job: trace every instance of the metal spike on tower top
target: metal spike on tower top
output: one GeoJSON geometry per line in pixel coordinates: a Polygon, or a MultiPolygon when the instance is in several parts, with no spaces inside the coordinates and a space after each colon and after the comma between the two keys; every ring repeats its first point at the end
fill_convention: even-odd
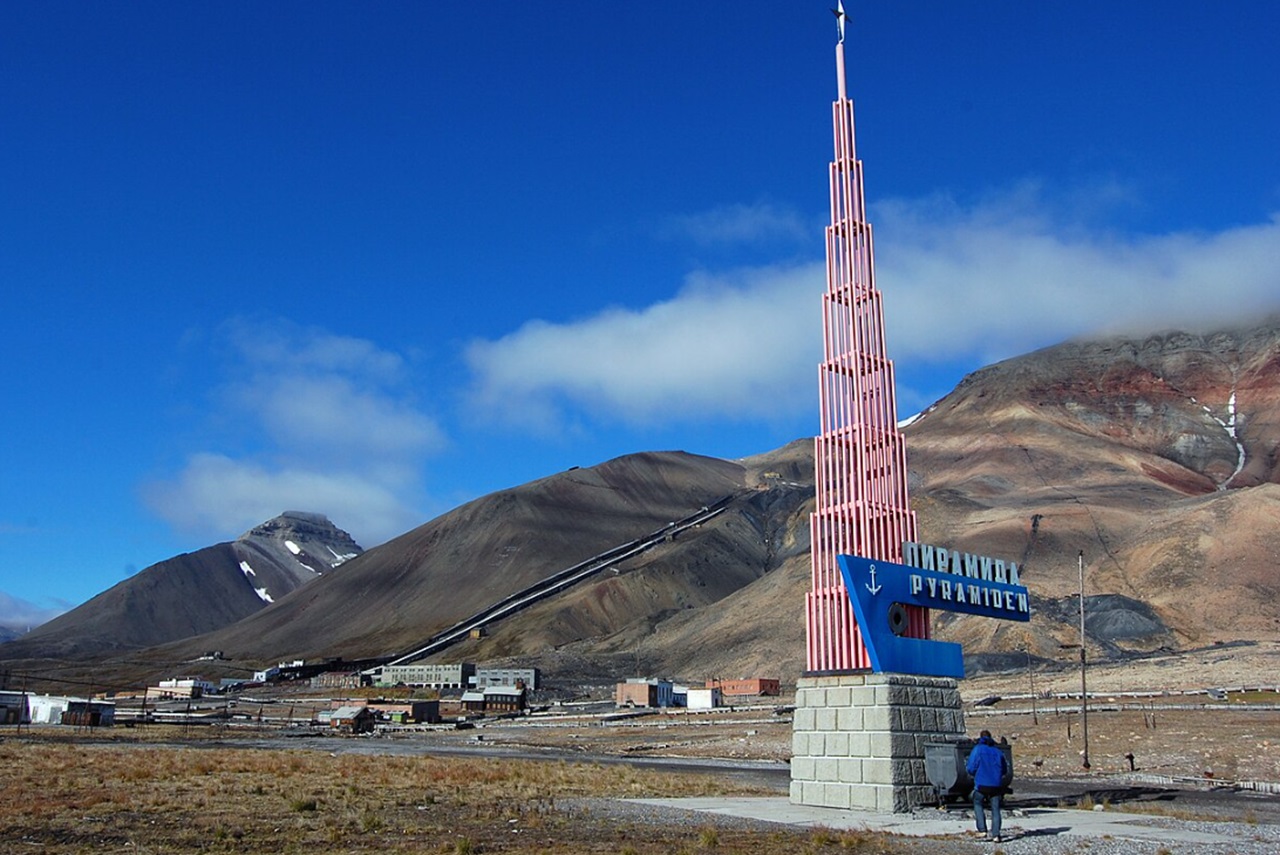
{"type": "MultiPolygon", "coordinates": [[[[831,223],[826,230],[828,288],[823,298],[824,356],[819,368],[820,431],[815,440],[815,512],[811,515],[812,587],[806,598],[807,672],[817,674],[870,669],[870,663],[837,562],[837,555],[846,554],[901,563],[903,541],[916,541],[916,518],[909,506],[905,444],[897,427],[894,368],[885,351],[882,297],[875,284],[872,229],[866,221],[862,163],[856,158],[853,102],[846,97],[844,57],[845,14],[842,1],[834,11],[840,28],[836,52],[838,99],[833,105],[834,157],[829,167],[831,223]]],[[[908,609],[908,636],[929,638],[928,612],[915,607],[908,609]]]]}
{"type": "Polygon", "coordinates": [[[844,58],[844,45],[848,16],[844,9],[842,0],[837,0],[837,8],[832,10],[837,19],[838,35],[836,53],[838,100],[842,101],[846,100],[846,88],[844,58]]]}

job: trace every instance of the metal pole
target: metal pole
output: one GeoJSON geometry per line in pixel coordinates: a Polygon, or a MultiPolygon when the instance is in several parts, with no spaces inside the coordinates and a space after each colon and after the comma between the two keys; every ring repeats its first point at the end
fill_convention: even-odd
{"type": "Polygon", "coordinates": [[[1027,660],[1027,667],[1030,684],[1030,688],[1033,718],[1033,724],[1038,725],[1037,703],[1034,679],[1034,674],[1031,663],[1031,654],[1029,649],[1026,650],[1027,660]]]}
{"type": "MultiPolygon", "coordinates": [[[[27,695],[27,675],[24,673],[22,685],[22,705],[18,712],[17,733],[21,734],[22,730],[23,716],[29,712],[29,701],[27,695]]],[[[30,731],[30,720],[28,714],[28,728],[30,731]]]]}
{"type": "Polygon", "coordinates": [[[1088,713],[1086,669],[1085,626],[1085,599],[1083,549],[1079,553],[1080,608],[1080,657],[1081,679],[1081,708],[1082,726],[1084,747],[1083,752],[1083,768],[1087,770],[1091,767],[1089,756],[1088,713]]]}

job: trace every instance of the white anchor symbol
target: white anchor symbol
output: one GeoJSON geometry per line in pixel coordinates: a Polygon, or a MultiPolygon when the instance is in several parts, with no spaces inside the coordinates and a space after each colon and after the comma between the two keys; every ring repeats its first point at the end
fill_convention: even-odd
{"type": "Polygon", "coordinates": [[[877,594],[882,590],[882,586],[878,585],[876,581],[876,569],[874,563],[870,567],[871,584],[865,585],[867,589],[873,596],[877,594]]]}

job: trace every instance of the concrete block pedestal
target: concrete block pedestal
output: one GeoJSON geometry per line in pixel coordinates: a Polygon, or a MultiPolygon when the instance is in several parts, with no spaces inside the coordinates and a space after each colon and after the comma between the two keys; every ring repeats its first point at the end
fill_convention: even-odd
{"type": "Polygon", "coordinates": [[[802,677],[798,682],[793,727],[790,799],[793,804],[883,812],[906,812],[934,798],[925,771],[925,743],[964,735],[963,709],[957,683],[954,679],[868,672],[827,676],[802,677]]]}

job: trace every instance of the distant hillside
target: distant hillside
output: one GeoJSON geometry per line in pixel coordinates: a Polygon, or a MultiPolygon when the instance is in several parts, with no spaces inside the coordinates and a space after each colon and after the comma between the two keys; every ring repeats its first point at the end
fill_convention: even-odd
{"type": "Polygon", "coordinates": [[[1089,593],[1121,595],[1150,607],[1151,632],[1111,639],[1099,634],[1097,644],[1140,648],[1202,644],[1225,638],[1271,638],[1280,630],[1280,578],[1273,570],[1280,548],[1280,460],[1280,319],[1272,318],[1256,326],[1201,335],[1174,332],[1137,339],[1115,338],[1068,343],[1004,362],[972,374],[907,432],[917,507],[925,533],[936,542],[1023,559],[1027,580],[1043,603],[1026,638],[1017,629],[967,618],[943,623],[943,631],[961,637],[974,650],[1026,648],[1049,659],[1060,656],[1056,644],[1071,637],[1071,621],[1059,622],[1048,601],[1078,592],[1078,555],[1083,550],[1089,593]]]}
{"type": "Polygon", "coordinates": [[[0,659],[69,659],[98,656],[108,652],[148,647],[208,632],[235,623],[361,553],[361,548],[323,515],[289,511],[258,526],[232,542],[219,544],[154,564],[72,610],[0,648],[0,659]]]}
{"type": "MultiPolygon", "coordinates": [[[[922,540],[1022,561],[1037,605],[1030,626],[940,613],[934,619],[937,637],[964,641],[970,669],[1062,661],[1061,644],[1075,641],[1078,623],[1078,555],[1085,552],[1088,630],[1093,655],[1111,657],[1237,638],[1280,638],[1280,576],[1273,571],[1280,551],[1280,469],[1280,322],[1273,319],[1257,327],[1202,335],[1180,333],[1068,343],[977,371],[906,431],[913,504],[919,514],[922,540]]],[[[550,667],[579,668],[605,660],[615,671],[676,674],[688,679],[766,673],[793,679],[803,668],[803,596],[809,585],[807,514],[812,510],[812,444],[806,440],[741,463],[761,490],[755,501],[774,507],[788,539],[769,574],[706,608],[661,613],[539,654],[550,667]]],[[[581,613],[567,597],[539,606],[457,654],[476,658],[536,652],[522,642],[563,615],[581,613]]],[[[691,557],[675,554],[652,560],[670,567],[688,566],[691,557]]],[[[597,599],[621,585],[623,580],[602,580],[597,599]]]]}
{"type": "MultiPolygon", "coordinates": [[[[1202,336],[1184,333],[1071,342],[976,371],[906,430],[912,497],[924,541],[1020,561],[1033,596],[1034,617],[1029,626],[939,613],[935,635],[964,642],[970,669],[1065,661],[1060,645],[1076,639],[1079,554],[1085,555],[1090,655],[1116,657],[1236,639],[1280,639],[1280,359],[1280,319],[1202,336]]],[[[793,681],[804,668],[803,596],[809,585],[808,522],[813,493],[812,441],[806,439],[760,456],[730,462],[675,452],[642,453],[562,473],[475,500],[375,549],[237,623],[206,635],[134,654],[160,670],[211,649],[224,650],[241,668],[285,658],[339,656],[349,659],[406,652],[445,627],[541,579],[728,496],[726,512],[486,629],[485,637],[468,640],[434,657],[444,661],[520,661],[541,666],[554,681],[607,680],[631,674],[665,674],[681,679],[767,675],[793,681]]]]}
{"type": "MultiPolygon", "coordinates": [[[[343,568],[343,572],[323,579],[249,619],[197,642],[245,658],[284,651],[299,657],[338,655],[351,659],[410,650],[432,634],[535,581],[613,547],[632,541],[723,497],[744,490],[744,470],[739,464],[675,452],[630,455],[589,468],[578,468],[480,498],[369,551],[343,568]]],[[[716,598],[701,590],[707,579],[660,582],[655,599],[705,604],[716,598]]],[[[712,587],[722,595],[751,581],[765,570],[755,562],[741,567],[715,569],[727,576],[712,587]]],[[[195,642],[173,648],[172,655],[189,655],[195,642]]],[[[637,614],[649,614],[647,604],[637,614]]]]}

